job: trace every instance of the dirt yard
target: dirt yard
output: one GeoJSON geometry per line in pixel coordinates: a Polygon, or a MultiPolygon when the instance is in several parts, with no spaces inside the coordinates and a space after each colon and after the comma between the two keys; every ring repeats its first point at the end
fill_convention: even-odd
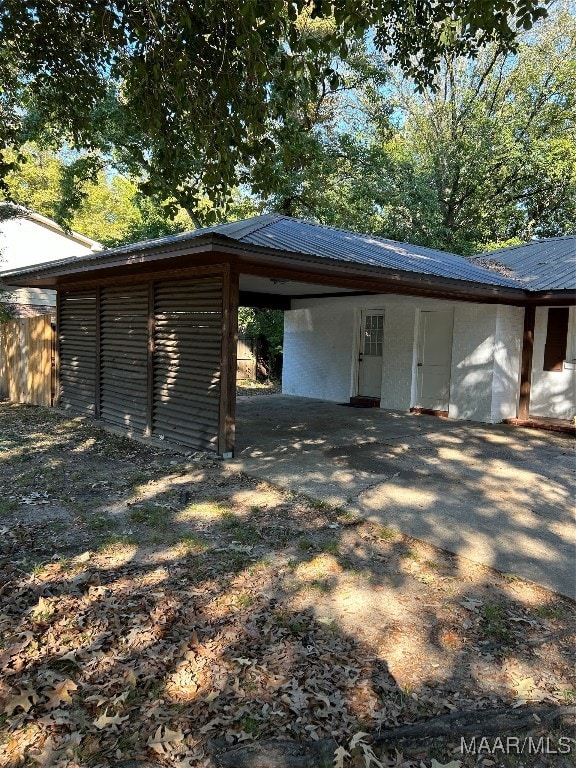
{"type": "Polygon", "coordinates": [[[365,766],[408,768],[495,766],[567,768],[574,765],[574,648],[576,617],[573,602],[537,586],[469,562],[297,494],[285,492],[240,473],[229,465],[199,454],[184,455],[114,436],[88,421],[39,408],[0,403],[0,765],[69,768],[199,767],[310,768],[365,766]],[[508,737],[519,737],[519,747],[506,755],[499,745],[508,737]],[[412,733],[397,729],[413,723],[412,733]]]}

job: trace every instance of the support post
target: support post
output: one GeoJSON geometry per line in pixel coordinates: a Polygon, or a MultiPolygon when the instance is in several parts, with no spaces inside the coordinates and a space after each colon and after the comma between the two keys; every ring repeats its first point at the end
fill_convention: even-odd
{"type": "Polygon", "coordinates": [[[151,436],[153,428],[154,377],[154,340],[155,332],[154,281],[148,282],[148,329],[147,352],[147,395],[145,436],[151,436]]]}
{"type": "Polygon", "coordinates": [[[535,321],[536,309],[534,305],[525,307],[521,367],[520,388],[518,408],[518,420],[525,420],[529,419],[533,353],[535,321]]]}
{"type": "Polygon", "coordinates": [[[222,321],[222,328],[220,398],[218,447],[218,453],[225,458],[232,458],[234,454],[235,436],[236,380],[238,330],[239,276],[237,271],[231,269],[224,274],[222,321]]]}
{"type": "Polygon", "coordinates": [[[52,403],[52,407],[58,407],[60,402],[60,342],[61,320],[61,292],[58,288],[56,292],[56,322],[54,346],[54,393],[52,403]]]}
{"type": "Polygon", "coordinates": [[[95,401],[94,415],[95,419],[100,419],[101,415],[101,288],[97,286],[96,290],[95,345],[95,376],[94,381],[95,391],[94,395],[95,401]]]}

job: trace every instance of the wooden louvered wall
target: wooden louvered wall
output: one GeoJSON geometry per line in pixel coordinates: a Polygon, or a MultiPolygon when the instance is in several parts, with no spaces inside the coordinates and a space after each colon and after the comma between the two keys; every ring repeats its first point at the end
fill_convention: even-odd
{"type": "Polygon", "coordinates": [[[218,437],[220,394],[220,375],[222,320],[222,278],[206,278],[202,280],[184,280],[159,282],[155,287],[154,377],[152,434],[160,435],[188,446],[216,450],[218,437]]]}
{"type": "Polygon", "coordinates": [[[101,289],[100,300],[100,391],[99,414],[102,420],[136,433],[144,433],[146,426],[148,319],[148,285],[144,283],[119,287],[106,287],[101,289]]]}
{"type": "Polygon", "coordinates": [[[60,346],[58,362],[61,406],[93,415],[132,434],[150,434],[192,448],[228,453],[233,450],[237,296],[237,278],[235,285],[236,303],[230,300],[230,280],[227,273],[95,288],[90,291],[65,292],[60,294],[59,305],[60,346]]]}
{"type": "Polygon", "coordinates": [[[95,414],[96,348],[96,288],[88,291],[64,292],[60,298],[58,315],[59,335],[59,393],[58,402],[61,407],[84,413],[95,414]]]}

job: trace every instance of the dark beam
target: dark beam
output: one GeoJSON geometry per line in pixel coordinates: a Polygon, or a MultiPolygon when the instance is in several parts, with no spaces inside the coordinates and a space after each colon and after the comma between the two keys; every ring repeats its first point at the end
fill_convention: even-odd
{"type": "Polygon", "coordinates": [[[236,385],[237,352],[238,334],[239,276],[237,270],[231,269],[224,277],[222,311],[221,377],[220,382],[220,400],[218,446],[218,453],[226,458],[232,458],[234,453],[235,437],[236,385]]]}
{"type": "Polygon", "coordinates": [[[247,291],[239,291],[239,305],[244,307],[289,310],[291,307],[291,301],[290,296],[263,293],[247,291]]]}
{"type": "Polygon", "coordinates": [[[520,390],[518,409],[518,419],[524,420],[529,419],[533,353],[535,321],[535,315],[536,311],[534,306],[525,306],[521,367],[520,390]]]}
{"type": "Polygon", "coordinates": [[[147,343],[147,389],[146,418],[145,435],[151,436],[153,428],[153,413],[154,391],[154,340],[155,332],[154,281],[148,282],[148,321],[147,330],[148,334],[147,343]]]}
{"type": "Polygon", "coordinates": [[[58,407],[60,399],[60,339],[61,317],[61,292],[57,290],[56,297],[56,323],[54,353],[55,357],[54,364],[54,395],[52,403],[53,407],[58,407]]]}
{"type": "Polygon", "coordinates": [[[94,414],[94,419],[100,419],[101,413],[101,324],[101,287],[96,287],[96,306],[95,310],[96,314],[95,323],[95,374],[94,383],[95,387],[94,396],[94,401],[95,405],[94,414]]]}

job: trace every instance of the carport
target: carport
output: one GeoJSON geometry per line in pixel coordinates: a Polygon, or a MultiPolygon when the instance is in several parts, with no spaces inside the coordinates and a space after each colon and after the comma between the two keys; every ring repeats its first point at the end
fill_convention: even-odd
{"type": "Polygon", "coordinates": [[[358,515],[386,528],[393,528],[463,557],[533,581],[575,598],[574,549],[576,542],[572,503],[575,487],[575,441],[568,436],[521,429],[507,425],[483,425],[375,409],[352,408],[310,399],[274,395],[238,398],[237,466],[251,475],[348,511],[352,519],[358,515]]]}
{"type": "Polygon", "coordinates": [[[10,284],[57,289],[57,311],[56,404],[71,411],[90,415],[132,434],[151,436],[232,458],[235,448],[235,387],[238,305],[289,309],[296,299],[392,294],[488,305],[526,306],[528,301],[546,302],[546,295],[531,298],[513,281],[468,263],[458,256],[321,227],[270,213],[261,217],[117,248],[82,257],[61,260],[3,274],[10,284]]]}

